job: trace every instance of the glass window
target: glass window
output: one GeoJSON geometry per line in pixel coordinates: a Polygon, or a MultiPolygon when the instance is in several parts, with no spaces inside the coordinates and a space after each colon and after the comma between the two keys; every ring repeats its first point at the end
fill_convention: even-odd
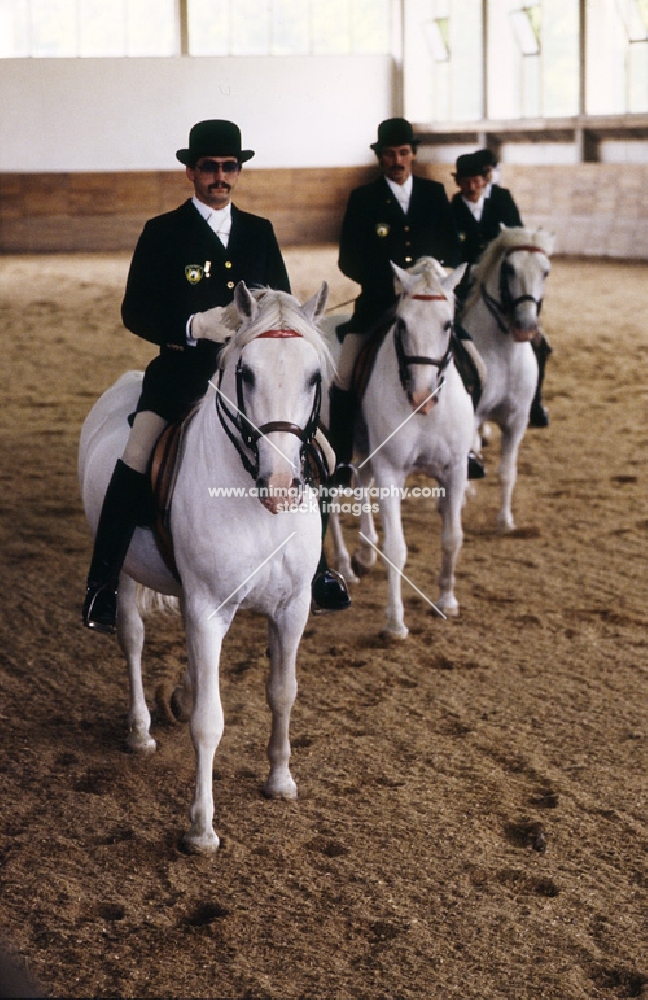
{"type": "Polygon", "coordinates": [[[28,0],[0,0],[0,58],[17,58],[30,56],[29,9],[28,0]]]}
{"type": "Polygon", "coordinates": [[[231,39],[231,55],[268,55],[270,48],[270,17],[269,4],[260,0],[235,0],[230,7],[231,39]]]}
{"type": "Polygon", "coordinates": [[[488,10],[488,117],[493,118],[557,117],[577,115],[579,110],[579,21],[578,0],[545,0],[525,5],[518,0],[490,0],[488,10]]]}
{"type": "Polygon", "coordinates": [[[308,54],[310,47],[310,16],[309,5],[300,0],[274,0],[273,9],[271,54],[276,55],[285,55],[308,54]]]}
{"type": "Polygon", "coordinates": [[[350,52],[350,33],[349,0],[312,0],[312,50],[314,54],[343,54],[350,52]]]}
{"type": "Polygon", "coordinates": [[[406,116],[414,121],[474,121],[482,116],[482,39],[481,0],[415,0],[405,5],[404,91],[406,116]]]}
{"type": "Polygon", "coordinates": [[[648,5],[645,0],[587,0],[587,52],[586,111],[591,114],[612,114],[648,111],[648,5]]]}
{"type": "Polygon", "coordinates": [[[188,10],[189,53],[196,56],[207,55],[228,55],[230,50],[230,5],[229,0],[190,0],[187,6],[188,10]]]}

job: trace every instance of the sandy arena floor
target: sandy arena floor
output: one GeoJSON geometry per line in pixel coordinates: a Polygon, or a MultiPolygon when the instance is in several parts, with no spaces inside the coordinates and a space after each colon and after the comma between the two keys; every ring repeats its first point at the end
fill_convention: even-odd
{"type": "MultiPolygon", "coordinates": [[[[118,314],[128,261],[124,256],[0,258],[0,296],[3,336],[1,551],[0,929],[50,995],[61,997],[271,998],[320,1000],[549,998],[563,1000],[648,996],[648,671],[646,661],[646,391],[648,266],[556,262],[547,287],[545,325],[555,350],[546,375],[551,428],[526,434],[514,507],[519,530],[506,536],[495,533],[497,435],[487,452],[489,474],[465,509],[457,594],[463,608],[458,620],[439,620],[413,590],[405,594],[409,641],[391,646],[379,638],[387,587],[382,567],[355,589],[349,613],[309,621],[299,656],[300,691],[292,718],[293,772],[301,793],[297,803],[268,802],[260,794],[270,722],[264,699],[265,622],[246,613],[237,618],[224,647],[222,690],[227,728],[215,762],[216,827],[224,847],[214,858],[191,858],[180,849],[195,771],[188,727],[172,723],[163,697],[184,667],[181,625],[174,618],[151,618],[144,676],[159,750],[143,760],[125,752],[127,675],[115,640],[82,630],[78,615],[91,548],[75,477],[79,427],[96,397],[125,369],[144,366],[155,350],[123,329],[118,314]]],[[[434,599],[439,562],[439,521],[431,500],[406,507],[407,574],[434,599]]],[[[297,295],[310,296],[324,276],[332,283],[331,303],[349,299],[353,287],[339,277],[333,250],[286,254],[297,295]]]]}

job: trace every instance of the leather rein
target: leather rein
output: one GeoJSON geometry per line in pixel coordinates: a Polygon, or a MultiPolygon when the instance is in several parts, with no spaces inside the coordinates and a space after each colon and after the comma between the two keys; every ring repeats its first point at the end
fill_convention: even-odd
{"type": "MultiPolygon", "coordinates": [[[[450,332],[448,346],[442,358],[433,358],[422,355],[406,355],[403,341],[403,334],[406,330],[405,320],[397,316],[394,332],[394,338],[400,381],[410,403],[412,403],[410,366],[417,365],[435,366],[438,370],[438,381],[437,396],[445,380],[445,371],[452,357],[452,329],[450,332]]],[[[409,297],[416,300],[433,301],[438,300],[447,301],[446,296],[441,294],[415,294],[409,297]]]]}
{"type": "Polygon", "coordinates": [[[509,333],[509,328],[506,322],[506,317],[510,315],[521,302],[530,301],[536,305],[538,317],[542,309],[543,299],[536,299],[531,294],[526,294],[513,299],[510,294],[507,278],[513,268],[508,262],[509,255],[518,251],[525,251],[537,253],[546,253],[540,247],[533,245],[522,245],[509,248],[504,253],[500,264],[499,287],[500,300],[499,301],[489,294],[484,284],[481,285],[481,295],[488,310],[496,322],[501,333],[509,333]]]}
{"type": "MultiPolygon", "coordinates": [[[[225,401],[227,397],[220,391],[216,393],[216,409],[223,429],[236,450],[246,471],[256,482],[259,472],[258,442],[260,438],[274,432],[282,432],[294,434],[302,443],[300,454],[301,463],[303,468],[309,446],[311,445],[318,425],[322,396],[321,375],[318,374],[312,411],[304,428],[289,421],[270,421],[257,428],[247,416],[243,392],[244,378],[244,365],[240,354],[235,371],[237,405],[235,409],[230,408],[225,401]],[[244,449],[253,454],[251,458],[244,449]]],[[[303,335],[292,329],[278,329],[263,332],[253,339],[273,339],[302,338],[303,335]]],[[[218,385],[219,391],[225,369],[220,369],[218,385]]]]}

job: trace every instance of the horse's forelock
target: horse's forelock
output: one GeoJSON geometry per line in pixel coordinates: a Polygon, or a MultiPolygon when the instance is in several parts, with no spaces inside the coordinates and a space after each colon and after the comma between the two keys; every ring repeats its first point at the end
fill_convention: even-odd
{"type": "Polygon", "coordinates": [[[431,257],[422,257],[406,272],[417,280],[407,294],[410,296],[423,293],[441,294],[445,297],[451,299],[442,286],[442,281],[446,276],[446,271],[436,259],[431,257]]]}
{"type": "Polygon", "coordinates": [[[256,300],[257,306],[254,317],[249,321],[241,323],[239,313],[232,307],[240,325],[234,331],[231,339],[221,353],[219,367],[224,368],[231,355],[240,350],[267,330],[278,329],[293,329],[315,348],[322,367],[327,371],[332,370],[333,364],[330,352],[316,324],[309,321],[302,312],[296,299],[287,293],[268,289],[255,289],[252,294],[256,300]]]}
{"type": "Polygon", "coordinates": [[[503,230],[487,247],[473,267],[471,273],[471,289],[466,303],[465,310],[470,309],[480,294],[479,285],[486,284],[504,252],[513,250],[517,247],[534,247],[549,256],[552,252],[554,239],[553,234],[545,230],[530,230],[523,227],[511,227],[503,230]]]}

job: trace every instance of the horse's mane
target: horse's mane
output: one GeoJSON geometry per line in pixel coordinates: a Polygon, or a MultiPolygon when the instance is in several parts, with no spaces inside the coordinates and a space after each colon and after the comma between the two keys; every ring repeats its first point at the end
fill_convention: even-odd
{"type": "Polygon", "coordinates": [[[301,311],[299,302],[290,294],[266,288],[250,290],[258,306],[255,316],[252,321],[242,321],[236,306],[232,303],[223,309],[222,319],[223,325],[232,337],[221,352],[219,364],[222,369],[232,354],[240,350],[262,333],[270,329],[293,329],[314,347],[324,371],[328,372],[333,369],[333,358],[320,332],[316,321],[309,322],[301,311]]]}
{"type": "Polygon", "coordinates": [[[471,280],[470,291],[464,308],[467,312],[479,297],[480,293],[480,285],[485,285],[496,267],[503,252],[522,246],[534,246],[549,256],[553,249],[554,235],[546,230],[530,230],[523,227],[504,228],[497,237],[490,242],[471,270],[471,280]]]}

